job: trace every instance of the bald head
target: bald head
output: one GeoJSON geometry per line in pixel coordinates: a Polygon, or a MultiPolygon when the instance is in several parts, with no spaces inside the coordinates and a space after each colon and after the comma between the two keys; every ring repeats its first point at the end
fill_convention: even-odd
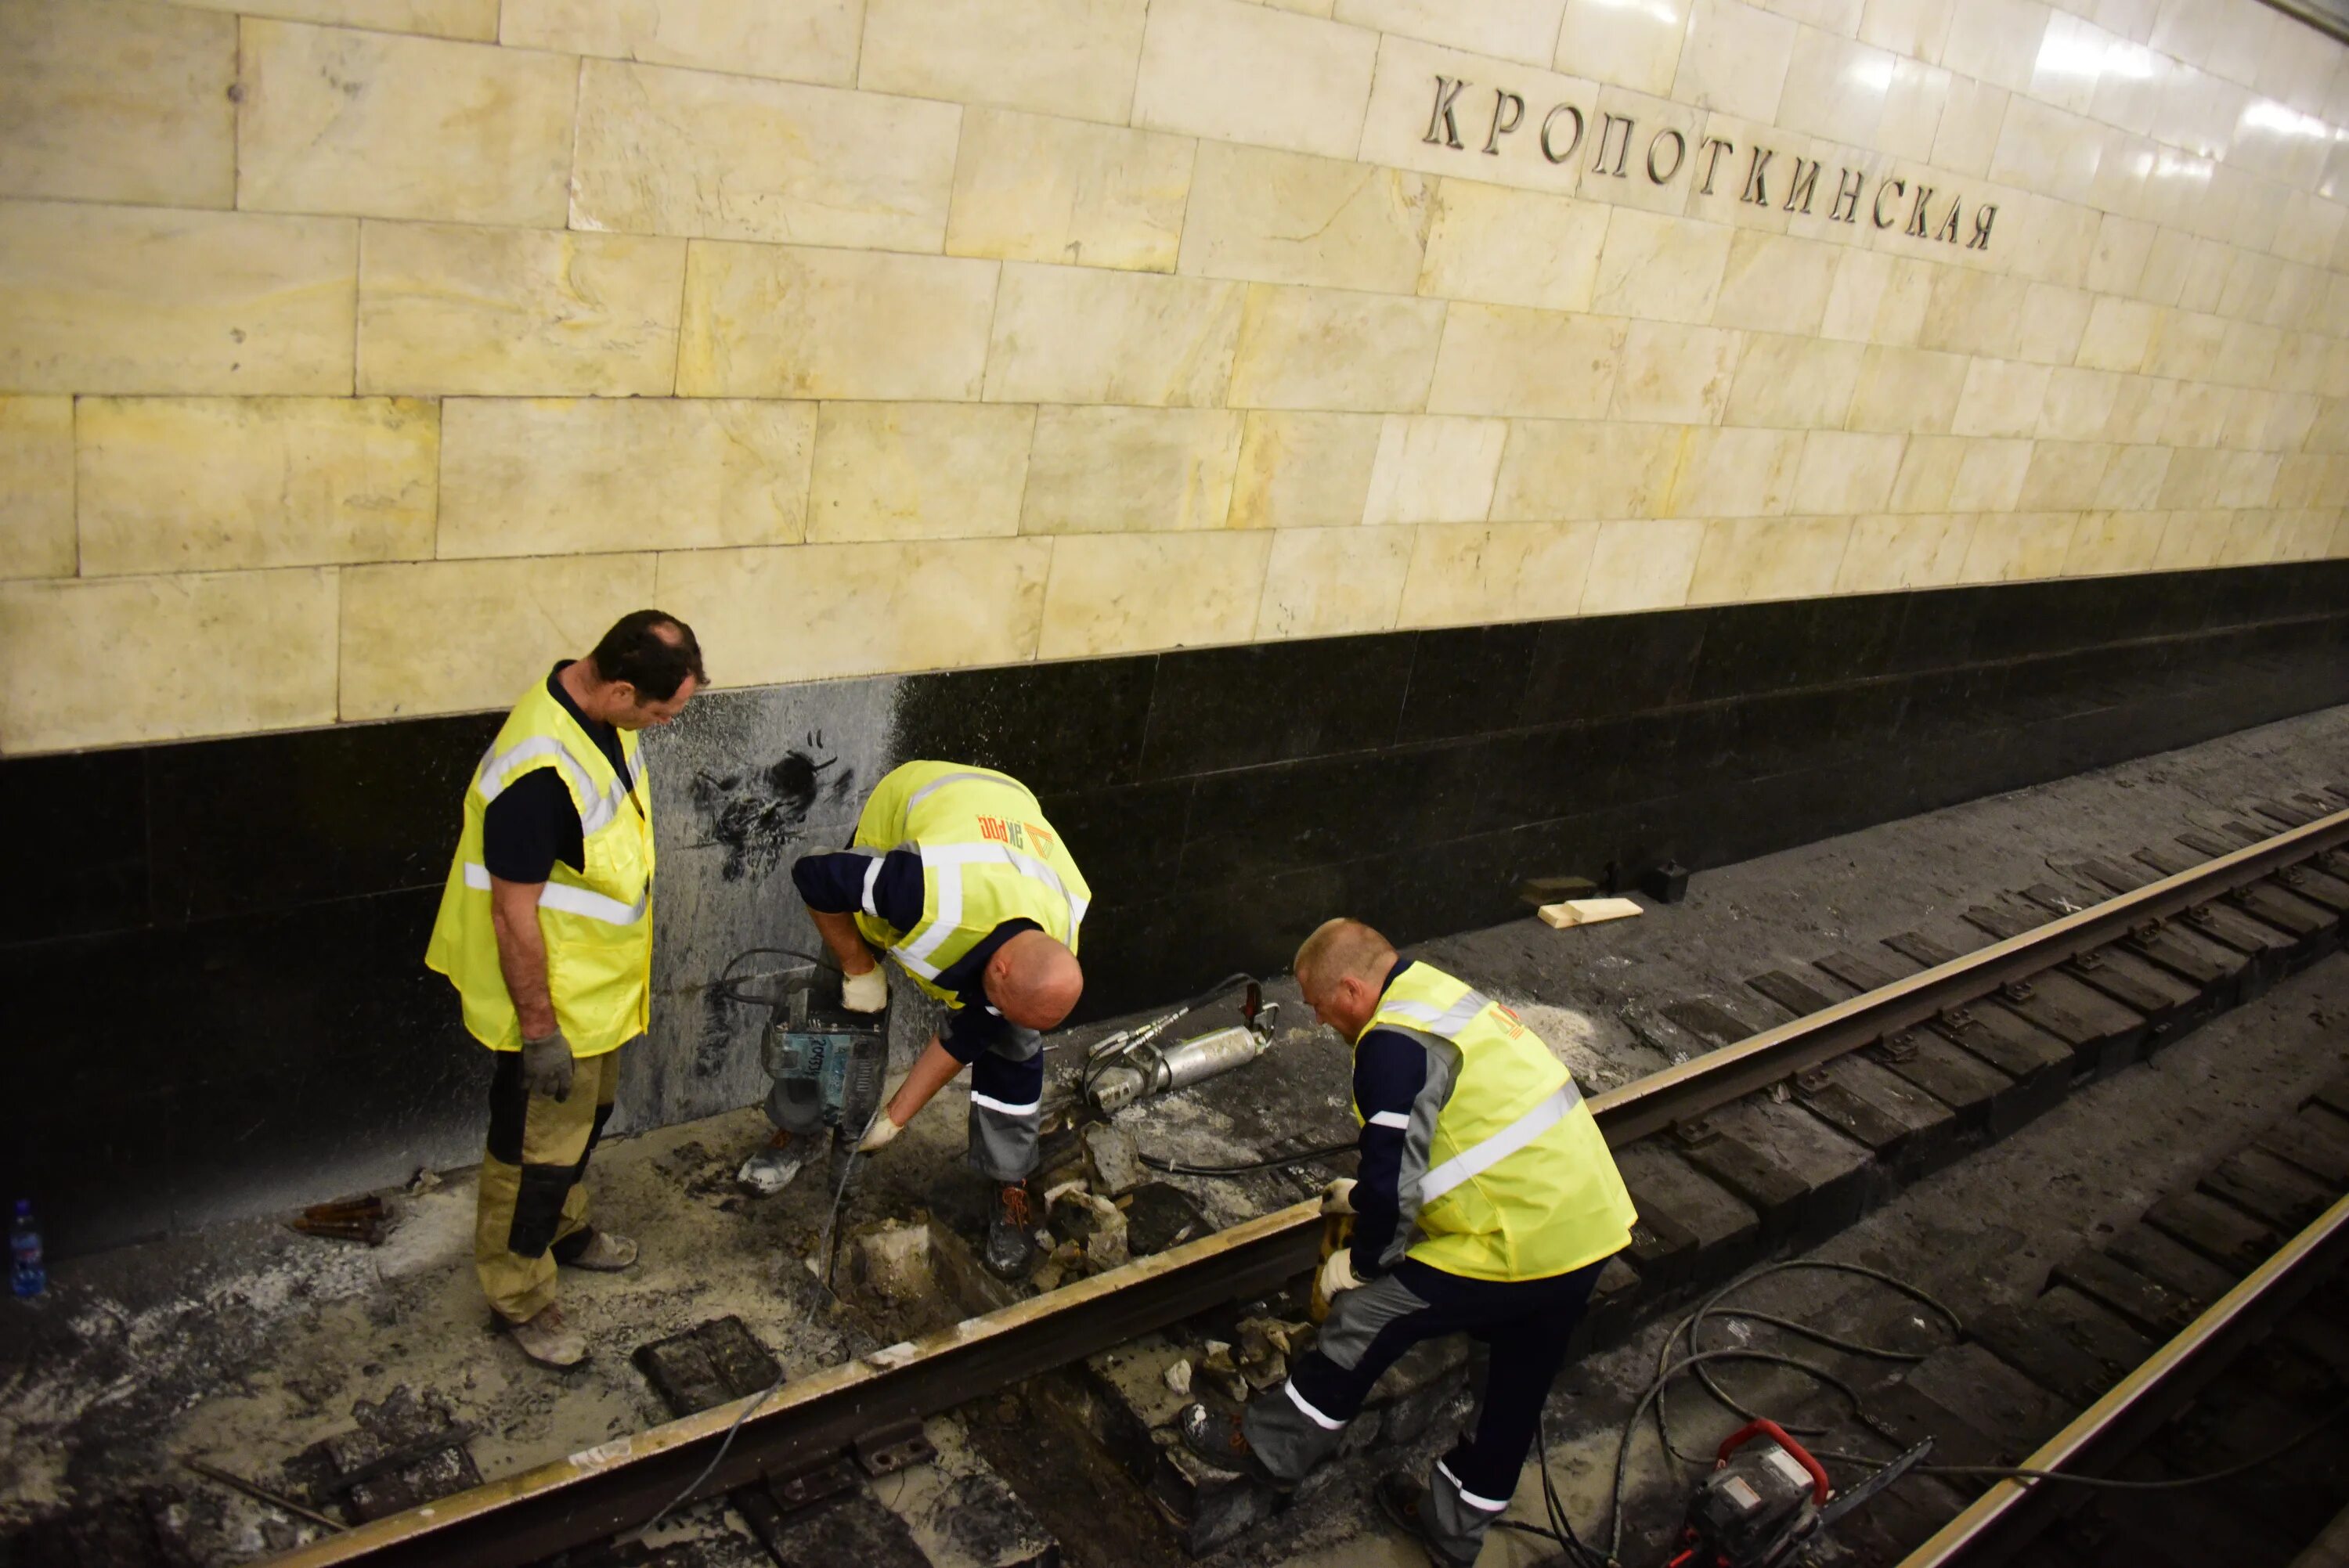
{"type": "Polygon", "coordinates": [[[1360,921],[1341,917],[1323,923],[1300,947],[1292,965],[1305,1000],[1320,1018],[1350,1041],[1358,1038],[1372,1016],[1397,955],[1394,946],[1380,933],[1360,921]]]}
{"type": "Polygon", "coordinates": [[[1068,947],[1039,929],[1014,934],[990,958],[984,975],[984,988],[991,1004],[1006,1019],[1022,1027],[1042,1030],[1058,1026],[1072,1010],[1081,994],[1083,978],[1077,958],[1068,947]]]}

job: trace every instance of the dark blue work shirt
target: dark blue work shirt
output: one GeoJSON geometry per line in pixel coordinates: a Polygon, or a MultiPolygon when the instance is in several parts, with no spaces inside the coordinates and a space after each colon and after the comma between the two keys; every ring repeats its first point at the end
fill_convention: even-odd
{"type": "MultiPolygon", "coordinates": [[[[1352,1081],[1355,1102],[1363,1119],[1353,1204],[1356,1213],[1352,1254],[1356,1274],[1366,1279],[1381,1271],[1381,1258],[1393,1240],[1399,1221],[1398,1182],[1411,1111],[1427,1079],[1426,1048],[1417,1040],[1390,1028],[1372,1028],[1354,1047],[1352,1081]]],[[[1398,958],[1381,988],[1381,997],[1413,961],[1398,958]]]]}
{"type": "MultiPolygon", "coordinates": [[[[918,852],[899,850],[875,857],[859,850],[812,854],[796,861],[792,873],[801,896],[811,909],[828,913],[873,913],[903,934],[920,925],[925,905],[924,869],[918,852]]],[[[999,923],[967,954],[941,972],[934,983],[957,998],[940,1038],[947,1050],[966,1065],[993,1046],[1009,1043],[1021,1032],[993,1008],[984,991],[983,979],[988,964],[1006,941],[1021,931],[1041,929],[1034,920],[1017,918],[999,923]]]]}

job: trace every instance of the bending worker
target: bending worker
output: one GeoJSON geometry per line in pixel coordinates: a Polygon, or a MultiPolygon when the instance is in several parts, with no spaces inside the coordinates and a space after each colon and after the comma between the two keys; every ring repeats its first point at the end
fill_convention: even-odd
{"type": "Polygon", "coordinates": [[[1463,1332],[1490,1346],[1490,1371],[1470,1434],[1439,1460],[1425,1483],[1394,1473],[1377,1482],[1373,1498],[1391,1520],[1417,1537],[1439,1565],[1469,1565],[1512,1495],[1549,1389],[1604,1261],[1628,1244],[1636,1214],[1607,1147],[1568,1071],[1513,1012],[1428,965],[1399,959],[1391,944],[1366,924],[1344,919],[1327,922],[1308,939],[1294,961],[1300,989],[1320,1019],[1354,1043],[1354,1109],[1362,1125],[1358,1180],[1331,1184],[1330,1212],[1354,1213],[1353,1246],[1332,1253],[1319,1279],[1331,1309],[1312,1349],[1295,1362],[1287,1386],[1261,1396],[1235,1417],[1192,1406],[1180,1420],[1185,1444],[1208,1462],[1287,1491],[1337,1450],[1342,1432],[1386,1367],[1415,1343],[1463,1332]]]}
{"type": "Polygon", "coordinates": [[[984,1253],[988,1267],[1008,1277],[1025,1274],[1036,1251],[1026,1181],[1037,1165],[1043,1063],[1040,1031],[1059,1026],[1078,1001],[1083,980],[1075,954],[1090,890],[1028,789],[1001,772],[950,762],[914,760],[885,775],[863,809],[849,850],[799,859],[792,877],[843,977],[843,1005],[854,1011],[880,1012],[887,1004],[885,983],[866,942],[882,948],[950,1013],[859,1146],[862,1152],[881,1150],[964,1065],[971,1065],[968,1162],[996,1186],[984,1253]]]}
{"type": "Polygon", "coordinates": [[[621,618],[585,659],[563,661],[522,696],[493,740],[464,794],[461,832],[425,959],[457,986],[466,1028],[494,1053],[486,1156],[481,1167],[475,1243],[477,1273],[492,1307],[529,1359],[560,1368],[584,1361],[587,1346],[556,1305],[557,1264],[608,1273],[630,1266],[638,1253],[634,1241],[590,1226],[584,1170],[615,1102],[620,1047],[648,1029],[655,830],[637,734],[676,717],[704,679],[699,647],[689,627],[659,611],[643,609],[621,618]]]}

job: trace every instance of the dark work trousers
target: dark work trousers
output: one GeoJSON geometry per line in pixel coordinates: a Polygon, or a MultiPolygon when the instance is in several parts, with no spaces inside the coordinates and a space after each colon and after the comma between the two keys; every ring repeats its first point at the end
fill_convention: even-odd
{"type": "Polygon", "coordinates": [[[987,1048],[973,1061],[968,1120],[968,1163],[991,1180],[1005,1184],[1022,1181],[1037,1168],[1044,1063],[1041,1037],[1037,1032],[1022,1028],[1011,1030],[1011,1037],[987,1048]]]}
{"type": "Polygon", "coordinates": [[[1337,1296],[1313,1348],[1293,1364],[1288,1383],[1251,1401],[1243,1417],[1246,1434],[1257,1457],[1277,1476],[1297,1480],[1336,1451],[1342,1433],[1386,1368],[1413,1346],[1438,1336],[1464,1333],[1490,1348],[1489,1374],[1467,1435],[1441,1458],[1430,1476],[1421,1514],[1450,1555],[1462,1562],[1474,1560],[1487,1529],[1514,1494],[1547,1395],[1605,1259],[1567,1274],[1520,1282],[1480,1281],[1444,1273],[1406,1258],[1392,1272],[1337,1296]]]}

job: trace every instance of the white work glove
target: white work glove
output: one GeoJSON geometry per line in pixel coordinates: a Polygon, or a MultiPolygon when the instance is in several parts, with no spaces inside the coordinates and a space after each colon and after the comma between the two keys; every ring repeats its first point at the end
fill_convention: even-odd
{"type": "Polygon", "coordinates": [[[521,1051],[523,1076],[527,1093],[533,1097],[550,1099],[559,1103],[566,1101],[574,1083],[574,1061],[569,1042],[559,1027],[546,1037],[523,1039],[521,1051]]]}
{"type": "Polygon", "coordinates": [[[891,1119],[885,1109],[876,1117],[858,1146],[858,1153],[874,1153],[886,1147],[902,1130],[901,1127],[891,1119]]]}
{"type": "Polygon", "coordinates": [[[1353,1215],[1356,1212],[1351,1203],[1351,1194],[1356,1185],[1355,1179],[1340,1178],[1330,1182],[1324,1190],[1320,1212],[1326,1216],[1353,1215]]]}
{"type": "Polygon", "coordinates": [[[842,1005],[848,1011],[871,1014],[885,1011],[887,1006],[887,985],[881,967],[877,965],[862,975],[843,976],[842,1005]]]}
{"type": "Polygon", "coordinates": [[[1339,1248],[1324,1262],[1319,1274],[1318,1287],[1324,1301],[1333,1301],[1340,1293],[1357,1287],[1362,1283],[1355,1274],[1351,1261],[1351,1248],[1339,1248]]]}

